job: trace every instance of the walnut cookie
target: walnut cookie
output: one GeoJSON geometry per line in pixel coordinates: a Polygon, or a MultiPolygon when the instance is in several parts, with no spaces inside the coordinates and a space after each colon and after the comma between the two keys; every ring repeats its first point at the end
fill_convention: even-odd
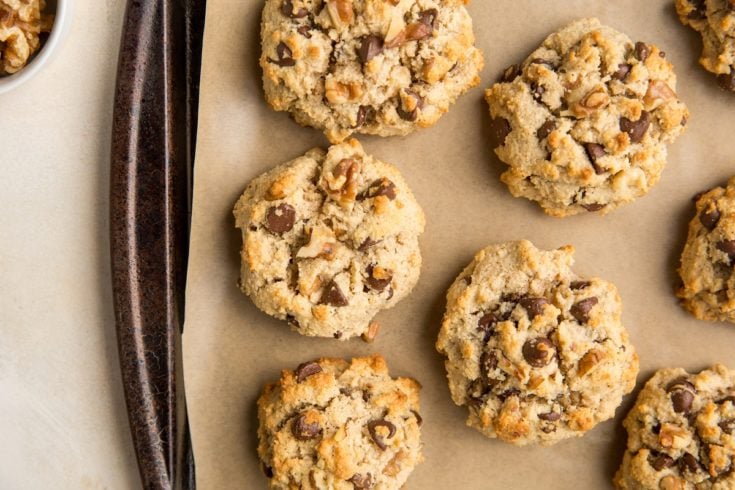
{"type": "Polygon", "coordinates": [[[691,27],[701,34],[703,41],[703,51],[699,61],[706,70],[717,75],[718,84],[725,90],[735,92],[735,0],[676,0],[676,8],[682,23],[691,27]]]}
{"type": "Polygon", "coordinates": [[[614,285],[601,279],[581,279],[571,271],[573,247],[567,246],[554,251],[541,251],[525,240],[490,246],[479,252],[454,282],[447,293],[447,307],[436,348],[448,358],[445,362],[451,394],[455,404],[469,408],[467,424],[485,435],[518,445],[537,444],[550,445],[572,436],[581,436],[599,423],[612,417],[624,395],[633,390],[638,369],[638,357],[621,322],[621,301],[614,285]]]}
{"type": "Polygon", "coordinates": [[[383,357],[376,356],[354,359],[350,362],[340,359],[323,359],[302,364],[294,371],[284,370],[279,382],[267,385],[258,401],[259,437],[258,452],[270,489],[331,489],[338,490],[371,489],[391,490],[401,488],[417,464],[422,461],[420,435],[421,417],[419,413],[419,383],[409,378],[391,378],[383,357]]]}
{"type": "Polygon", "coordinates": [[[634,43],[625,35],[592,19],[580,19],[551,35],[520,65],[513,65],[504,72],[501,81],[486,91],[486,99],[489,104],[497,155],[509,168],[501,177],[515,197],[523,197],[537,202],[547,214],[560,217],[586,212],[606,213],[647,193],[658,180],[667,160],[667,144],[673,142],[683,131],[690,113],[676,95],[676,76],[664,53],[655,46],[640,42],[634,43]]]}
{"type": "Polygon", "coordinates": [[[241,229],[243,242],[240,287],[261,310],[277,318],[287,320],[293,329],[304,335],[347,339],[368,332],[370,319],[381,310],[392,307],[411,292],[419,277],[421,260],[418,238],[425,226],[424,214],[397,168],[366,155],[358,141],[353,139],[325,150],[315,149],[258,177],[249,184],[234,208],[236,226],[241,229]]]}
{"type": "Polygon", "coordinates": [[[682,285],[677,291],[677,295],[681,300],[683,307],[700,320],[735,322],[735,223],[735,177],[732,177],[725,188],[718,187],[696,197],[696,214],[690,223],[688,237],[681,259],[680,275],[682,280],[682,285]]]}
{"type": "Polygon", "coordinates": [[[26,66],[32,56],[40,47],[40,33],[45,32],[50,32],[55,17],[44,13],[46,6],[46,0],[0,0],[0,76],[13,74],[26,66]]]}
{"type": "Polygon", "coordinates": [[[332,143],[342,142],[353,133],[387,136],[408,134],[416,128],[432,126],[461,94],[478,84],[483,62],[482,54],[476,47],[471,18],[464,5],[470,0],[267,0],[263,11],[261,31],[262,45],[261,65],[266,99],[275,110],[290,112],[297,123],[322,130],[332,143]]]}
{"type": "Polygon", "coordinates": [[[630,490],[732,490],[735,486],[735,372],[722,365],[715,366],[692,376],[683,369],[663,369],[657,372],[645,386],[624,422],[628,435],[627,449],[621,466],[614,479],[616,488],[630,490]]]}

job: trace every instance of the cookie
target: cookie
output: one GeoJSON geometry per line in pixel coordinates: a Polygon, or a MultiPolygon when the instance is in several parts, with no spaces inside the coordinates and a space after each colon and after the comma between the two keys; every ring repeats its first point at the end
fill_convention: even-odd
{"type": "Polygon", "coordinates": [[[614,285],[602,279],[581,279],[571,270],[573,247],[567,246],[554,251],[541,251],[525,240],[490,246],[479,252],[454,282],[447,293],[447,308],[436,347],[447,358],[445,362],[452,399],[457,405],[469,407],[468,424],[486,436],[519,445],[535,444],[550,445],[572,436],[581,436],[599,423],[611,418],[625,395],[633,389],[638,369],[638,358],[621,323],[621,300],[614,285]]]}
{"type": "Polygon", "coordinates": [[[293,329],[304,335],[347,339],[367,332],[370,321],[380,310],[392,307],[412,291],[419,277],[421,260],[418,238],[425,226],[424,214],[404,180],[396,168],[366,154],[355,139],[330,147],[327,151],[315,149],[258,177],[249,184],[234,208],[236,225],[242,231],[242,241],[240,287],[261,310],[277,318],[287,320],[293,329]]]}
{"type": "Polygon", "coordinates": [[[735,0],[676,0],[676,6],[677,12],[682,23],[696,30],[701,34],[703,42],[703,51],[699,61],[706,70],[717,75],[718,84],[725,90],[735,92],[735,0]]]}
{"type": "Polygon", "coordinates": [[[702,320],[735,322],[735,238],[735,177],[732,177],[725,188],[718,187],[696,197],[696,214],[690,223],[687,241],[681,259],[680,275],[683,283],[677,291],[683,307],[697,318],[702,320]]]}
{"type": "Polygon", "coordinates": [[[482,54],[476,47],[471,18],[464,5],[469,0],[267,0],[263,11],[261,31],[262,45],[261,65],[266,99],[275,110],[290,112],[297,123],[322,130],[333,144],[341,142],[354,133],[388,136],[409,134],[414,129],[433,125],[461,94],[478,84],[483,62],[482,54]]]}
{"type": "Polygon", "coordinates": [[[509,166],[501,177],[515,197],[523,197],[537,202],[547,214],[560,217],[587,212],[605,213],[646,194],[659,179],[667,158],[667,145],[683,132],[689,113],[676,94],[676,78],[671,65],[660,48],[641,42],[633,43],[627,36],[593,19],[581,19],[551,35],[522,64],[509,67],[503,74],[501,80],[485,92],[492,118],[492,144],[499,159],[509,166]]]}
{"type": "Polygon", "coordinates": [[[417,464],[422,461],[420,434],[422,420],[419,411],[419,383],[409,378],[391,378],[383,357],[355,358],[350,362],[340,359],[323,359],[302,364],[294,371],[284,370],[279,382],[267,385],[258,401],[258,452],[270,489],[294,489],[327,490],[379,489],[388,490],[401,488],[417,464]]]}
{"type": "Polygon", "coordinates": [[[732,490],[735,486],[735,372],[722,365],[715,366],[692,376],[683,369],[661,369],[645,385],[624,422],[628,435],[627,447],[622,464],[613,481],[618,489],[637,490],[732,490]]]}

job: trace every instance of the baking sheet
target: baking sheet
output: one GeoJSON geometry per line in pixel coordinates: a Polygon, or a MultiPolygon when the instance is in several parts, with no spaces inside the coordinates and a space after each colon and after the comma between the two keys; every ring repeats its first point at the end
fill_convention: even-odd
{"type": "Polygon", "coordinates": [[[435,126],[402,138],[359,137],[368,152],[399,167],[427,214],[427,227],[421,241],[424,259],[421,280],[411,296],[377,318],[383,328],[374,344],[300,337],[284,324],[259,312],[237,288],[240,237],[230,211],[248,181],[267,169],[328,142],[317,130],[296,126],[285,113],[272,112],[263,99],[258,62],[261,0],[209,0],[202,75],[200,127],[194,185],[194,202],[184,349],[185,378],[199,489],[266,488],[256,456],[256,401],[263,383],[277,379],[281,369],[320,356],[357,356],[379,351],[386,357],[393,375],[412,375],[422,383],[424,463],[417,468],[406,485],[414,489],[607,488],[622,456],[625,433],[620,423],[634,396],[627,397],[615,420],[603,423],[581,439],[568,440],[551,448],[517,448],[482,436],[464,425],[466,410],[451,403],[442,358],[434,349],[448,286],[477,250],[491,243],[524,238],[547,250],[570,243],[576,247],[576,270],[583,275],[603,277],[616,283],[623,299],[625,323],[642,361],[638,387],[657,367],[682,366],[695,371],[720,360],[734,366],[735,326],[696,321],[679,308],[672,293],[677,277],[675,271],[693,209],[691,197],[698,192],[724,182],[735,170],[735,97],[717,90],[714,78],[696,65],[701,46],[697,34],[679,23],[671,0],[545,0],[476,0],[469,7],[486,64],[481,85],[464,96],[435,126]],[[649,195],[604,217],[589,215],[558,219],[545,216],[534,202],[513,198],[498,178],[503,168],[486,143],[489,119],[482,93],[506,66],[524,59],[547,35],[573,19],[593,15],[633,38],[660,45],[677,68],[680,95],[692,112],[689,129],[670,149],[669,162],[661,181],[649,195]]]}

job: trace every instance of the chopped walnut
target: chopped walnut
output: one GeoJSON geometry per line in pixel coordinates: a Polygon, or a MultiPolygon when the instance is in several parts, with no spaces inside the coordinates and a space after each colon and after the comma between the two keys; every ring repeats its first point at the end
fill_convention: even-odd
{"type": "Polygon", "coordinates": [[[648,89],[644,99],[645,108],[650,111],[651,110],[670,100],[676,99],[676,94],[665,82],[658,80],[650,81],[648,89]]]}
{"type": "Polygon", "coordinates": [[[330,172],[325,175],[325,185],[331,197],[337,201],[343,206],[348,206],[355,201],[357,194],[357,176],[360,171],[360,162],[349,158],[341,160],[330,172]]]}
{"type": "Polygon", "coordinates": [[[53,24],[53,16],[42,13],[46,7],[45,0],[0,0],[0,76],[12,74],[23,68],[29,61],[31,57],[40,48],[40,32],[49,32],[53,24]]]}
{"type": "Polygon", "coordinates": [[[354,12],[352,4],[352,0],[327,0],[326,4],[329,15],[335,27],[339,29],[346,27],[352,24],[354,20],[354,12]]]}
{"type": "Polygon", "coordinates": [[[597,88],[589,93],[580,101],[571,106],[571,110],[575,117],[582,118],[589,116],[596,111],[605,107],[610,103],[610,99],[605,90],[601,88],[597,88]]]}
{"type": "Polygon", "coordinates": [[[362,340],[367,343],[372,343],[375,339],[379,332],[380,328],[380,324],[376,321],[371,321],[366,332],[362,334],[362,340]]]}
{"type": "Polygon", "coordinates": [[[337,241],[333,231],[325,225],[320,224],[313,227],[310,236],[309,243],[299,249],[296,255],[297,258],[316,258],[318,257],[330,260],[334,259],[337,249],[337,241]]]}
{"type": "Polygon", "coordinates": [[[662,425],[659,435],[659,441],[662,447],[667,448],[682,449],[688,446],[691,441],[691,434],[686,430],[674,424],[666,423],[662,425]]]}

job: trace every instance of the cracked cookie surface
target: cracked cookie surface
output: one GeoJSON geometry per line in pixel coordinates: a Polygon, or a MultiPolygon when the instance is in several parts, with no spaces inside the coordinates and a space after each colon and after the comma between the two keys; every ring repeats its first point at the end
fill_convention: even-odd
{"type": "Polygon", "coordinates": [[[294,330],[304,335],[347,339],[367,332],[370,321],[380,310],[390,308],[410,293],[419,278],[421,259],[418,238],[424,229],[425,220],[423,212],[397,169],[366,154],[355,139],[323,150],[317,148],[258,177],[249,184],[234,208],[235,223],[242,233],[240,288],[261,310],[277,318],[287,320],[294,330]]]}
{"type": "Polygon", "coordinates": [[[683,307],[697,318],[702,320],[735,322],[735,176],[728,181],[727,187],[718,187],[696,197],[696,214],[689,225],[688,239],[681,257],[681,264],[679,272],[683,285],[676,291],[683,307]]]}
{"type": "Polygon", "coordinates": [[[661,369],[648,381],[624,422],[628,435],[627,449],[621,466],[613,480],[618,489],[635,490],[731,490],[735,487],[735,373],[721,364],[697,374],[689,374],[683,369],[661,369]]]}
{"type": "Polygon", "coordinates": [[[420,435],[421,417],[419,413],[419,383],[409,378],[391,378],[383,357],[376,356],[354,359],[350,362],[340,359],[322,359],[301,364],[296,370],[284,370],[279,381],[266,386],[258,402],[259,438],[258,453],[271,489],[328,489],[343,490],[364,489],[389,490],[401,488],[416,465],[422,461],[420,435]]]}
{"type": "Polygon", "coordinates": [[[682,23],[692,28],[701,34],[703,42],[703,51],[699,61],[706,70],[716,75],[718,83],[725,90],[735,92],[735,0],[676,0],[676,6],[677,12],[682,23]]]}
{"type": "Polygon", "coordinates": [[[476,47],[471,18],[464,5],[469,0],[267,0],[263,11],[261,31],[262,45],[261,65],[266,99],[274,109],[291,113],[297,123],[319,129],[334,143],[341,142],[353,133],[373,134],[382,136],[405,135],[417,128],[432,126],[461,94],[478,84],[483,62],[482,55],[476,47]]]}
{"type": "Polygon", "coordinates": [[[676,94],[676,78],[672,66],[658,47],[640,42],[634,43],[625,35],[600,23],[597,19],[581,19],[549,36],[521,65],[510,66],[503,74],[501,80],[485,92],[492,119],[493,145],[498,156],[509,168],[500,176],[515,197],[523,197],[537,202],[547,214],[560,217],[585,212],[605,213],[646,194],[659,179],[667,159],[667,145],[683,132],[689,113],[676,94]]]}
{"type": "Polygon", "coordinates": [[[526,240],[490,246],[479,252],[454,282],[447,293],[447,307],[436,348],[447,357],[445,363],[452,398],[457,405],[469,407],[467,424],[485,435],[518,445],[537,444],[549,445],[570,437],[582,435],[600,422],[611,418],[625,395],[633,389],[638,369],[638,358],[621,323],[621,301],[614,285],[601,279],[580,279],[571,269],[573,248],[569,246],[553,251],[540,251],[526,240]]]}

